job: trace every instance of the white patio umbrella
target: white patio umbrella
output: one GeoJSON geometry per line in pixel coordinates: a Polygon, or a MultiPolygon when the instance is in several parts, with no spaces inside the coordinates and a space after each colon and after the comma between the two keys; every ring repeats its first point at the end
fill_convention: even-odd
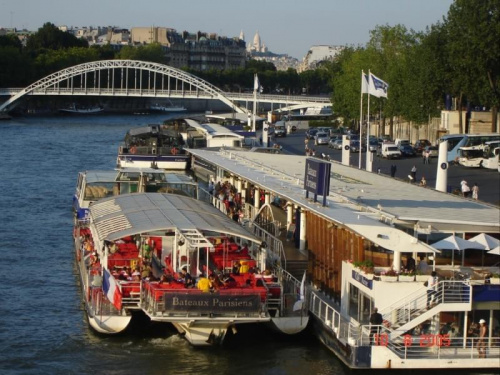
{"type": "MultiPolygon", "coordinates": [[[[484,250],[484,245],[478,243],[465,240],[464,239],[453,234],[446,238],[435,243],[431,244],[431,246],[437,249],[446,250],[459,250],[463,251],[466,249],[477,249],[484,250]]],[[[454,251],[452,254],[452,267],[454,264],[454,251]]],[[[462,257],[462,266],[464,262],[464,251],[462,257]]]]}
{"type": "MultiPolygon", "coordinates": [[[[500,248],[500,240],[493,237],[484,233],[482,233],[470,239],[469,240],[469,241],[478,243],[484,246],[484,250],[491,250],[496,248],[500,248]]],[[[482,265],[484,265],[484,253],[482,253],[482,265]]]]}
{"type": "Polygon", "coordinates": [[[497,247],[489,251],[488,250],[488,254],[491,254],[500,255],[500,246],[497,247]]]}
{"type": "Polygon", "coordinates": [[[468,241],[475,242],[479,243],[479,244],[483,245],[485,250],[491,250],[495,248],[500,246],[500,240],[493,237],[484,233],[482,233],[478,235],[468,240],[468,241]]]}

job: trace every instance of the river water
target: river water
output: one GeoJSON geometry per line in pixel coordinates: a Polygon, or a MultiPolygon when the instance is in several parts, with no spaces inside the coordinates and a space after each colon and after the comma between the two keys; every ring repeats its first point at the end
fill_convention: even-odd
{"type": "Polygon", "coordinates": [[[209,374],[343,374],[347,371],[336,358],[309,333],[294,337],[286,337],[262,327],[252,326],[240,327],[237,334],[228,337],[223,347],[207,348],[193,348],[170,327],[145,324],[146,329],[138,327],[118,336],[102,336],[89,329],[82,305],[72,246],[72,219],[71,204],[78,171],[89,169],[112,169],[115,165],[118,146],[127,130],[132,127],[161,122],[166,116],[107,115],[91,117],[74,117],[64,116],[21,118],[0,122],[0,255],[0,374],[209,374]]]}

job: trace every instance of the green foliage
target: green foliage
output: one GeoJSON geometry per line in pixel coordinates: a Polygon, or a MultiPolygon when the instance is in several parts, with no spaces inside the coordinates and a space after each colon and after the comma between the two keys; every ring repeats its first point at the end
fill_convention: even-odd
{"type": "Polygon", "coordinates": [[[82,39],[77,38],[73,35],[67,32],[60,31],[53,23],[45,23],[42,28],[39,28],[37,32],[28,38],[27,45],[27,49],[35,52],[47,49],[52,50],[64,49],[74,47],[88,47],[88,42],[82,39]]]}

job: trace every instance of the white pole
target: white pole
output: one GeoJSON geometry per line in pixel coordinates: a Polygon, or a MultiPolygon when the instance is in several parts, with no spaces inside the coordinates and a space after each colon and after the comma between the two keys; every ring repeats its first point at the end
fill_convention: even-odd
{"type": "MultiPolygon", "coordinates": [[[[370,127],[370,93],[368,93],[368,97],[367,118],[367,126],[366,128],[367,146],[369,145],[370,127]]],[[[367,149],[366,156],[366,171],[371,172],[372,170],[372,166],[371,161],[369,158],[369,152],[367,149]]],[[[361,155],[362,145],[362,140],[360,136],[360,149],[359,151],[361,155]]],[[[370,78],[370,72],[369,70],[369,80],[370,78]]]]}
{"type": "Polygon", "coordinates": [[[439,144],[439,150],[437,167],[436,184],[435,189],[442,192],[447,192],[447,182],[448,156],[447,158],[448,150],[448,141],[444,141],[439,144]]]}
{"type": "MultiPolygon", "coordinates": [[[[363,93],[361,92],[360,111],[360,142],[361,140],[363,123],[363,93]]],[[[362,165],[362,154],[360,150],[359,157],[359,169],[361,169],[362,165]]],[[[362,74],[362,79],[366,79],[364,77],[364,74],[362,74]]]]}
{"type": "MultiPolygon", "coordinates": [[[[253,101],[253,107],[252,126],[252,132],[255,132],[256,130],[256,115],[257,97],[257,89],[254,83],[253,101]]],[[[255,83],[256,76],[255,74],[254,77],[254,81],[255,83]]]]}

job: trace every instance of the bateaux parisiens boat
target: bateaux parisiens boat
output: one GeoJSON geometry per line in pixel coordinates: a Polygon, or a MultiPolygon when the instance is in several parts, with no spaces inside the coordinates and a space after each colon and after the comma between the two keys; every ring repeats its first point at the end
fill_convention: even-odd
{"type": "Polygon", "coordinates": [[[123,331],[130,324],[133,310],[141,310],[153,321],[171,323],[194,345],[208,345],[223,340],[228,329],[238,324],[270,321],[280,308],[282,287],[272,275],[257,275],[250,271],[255,268],[266,269],[266,250],[262,248],[260,239],[210,205],[191,198],[178,195],[155,193],[134,193],[99,199],[89,207],[89,213],[86,219],[77,221],[75,229],[75,248],[85,305],[90,324],[98,332],[111,334],[123,331]],[[211,281],[211,291],[202,285],[191,287],[190,278],[185,272],[194,278],[199,277],[198,285],[207,275],[216,274],[221,279],[211,281]],[[233,268],[237,261],[242,266],[237,269],[233,268]]]}
{"type": "Polygon", "coordinates": [[[130,129],[125,136],[124,142],[119,148],[117,162],[117,167],[149,167],[172,170],[184,170],[188,168],[189,160],[189,156],[185,154],[184,147],[185,143],[180,133],[176,130],[156,124],[130,129]]]}

